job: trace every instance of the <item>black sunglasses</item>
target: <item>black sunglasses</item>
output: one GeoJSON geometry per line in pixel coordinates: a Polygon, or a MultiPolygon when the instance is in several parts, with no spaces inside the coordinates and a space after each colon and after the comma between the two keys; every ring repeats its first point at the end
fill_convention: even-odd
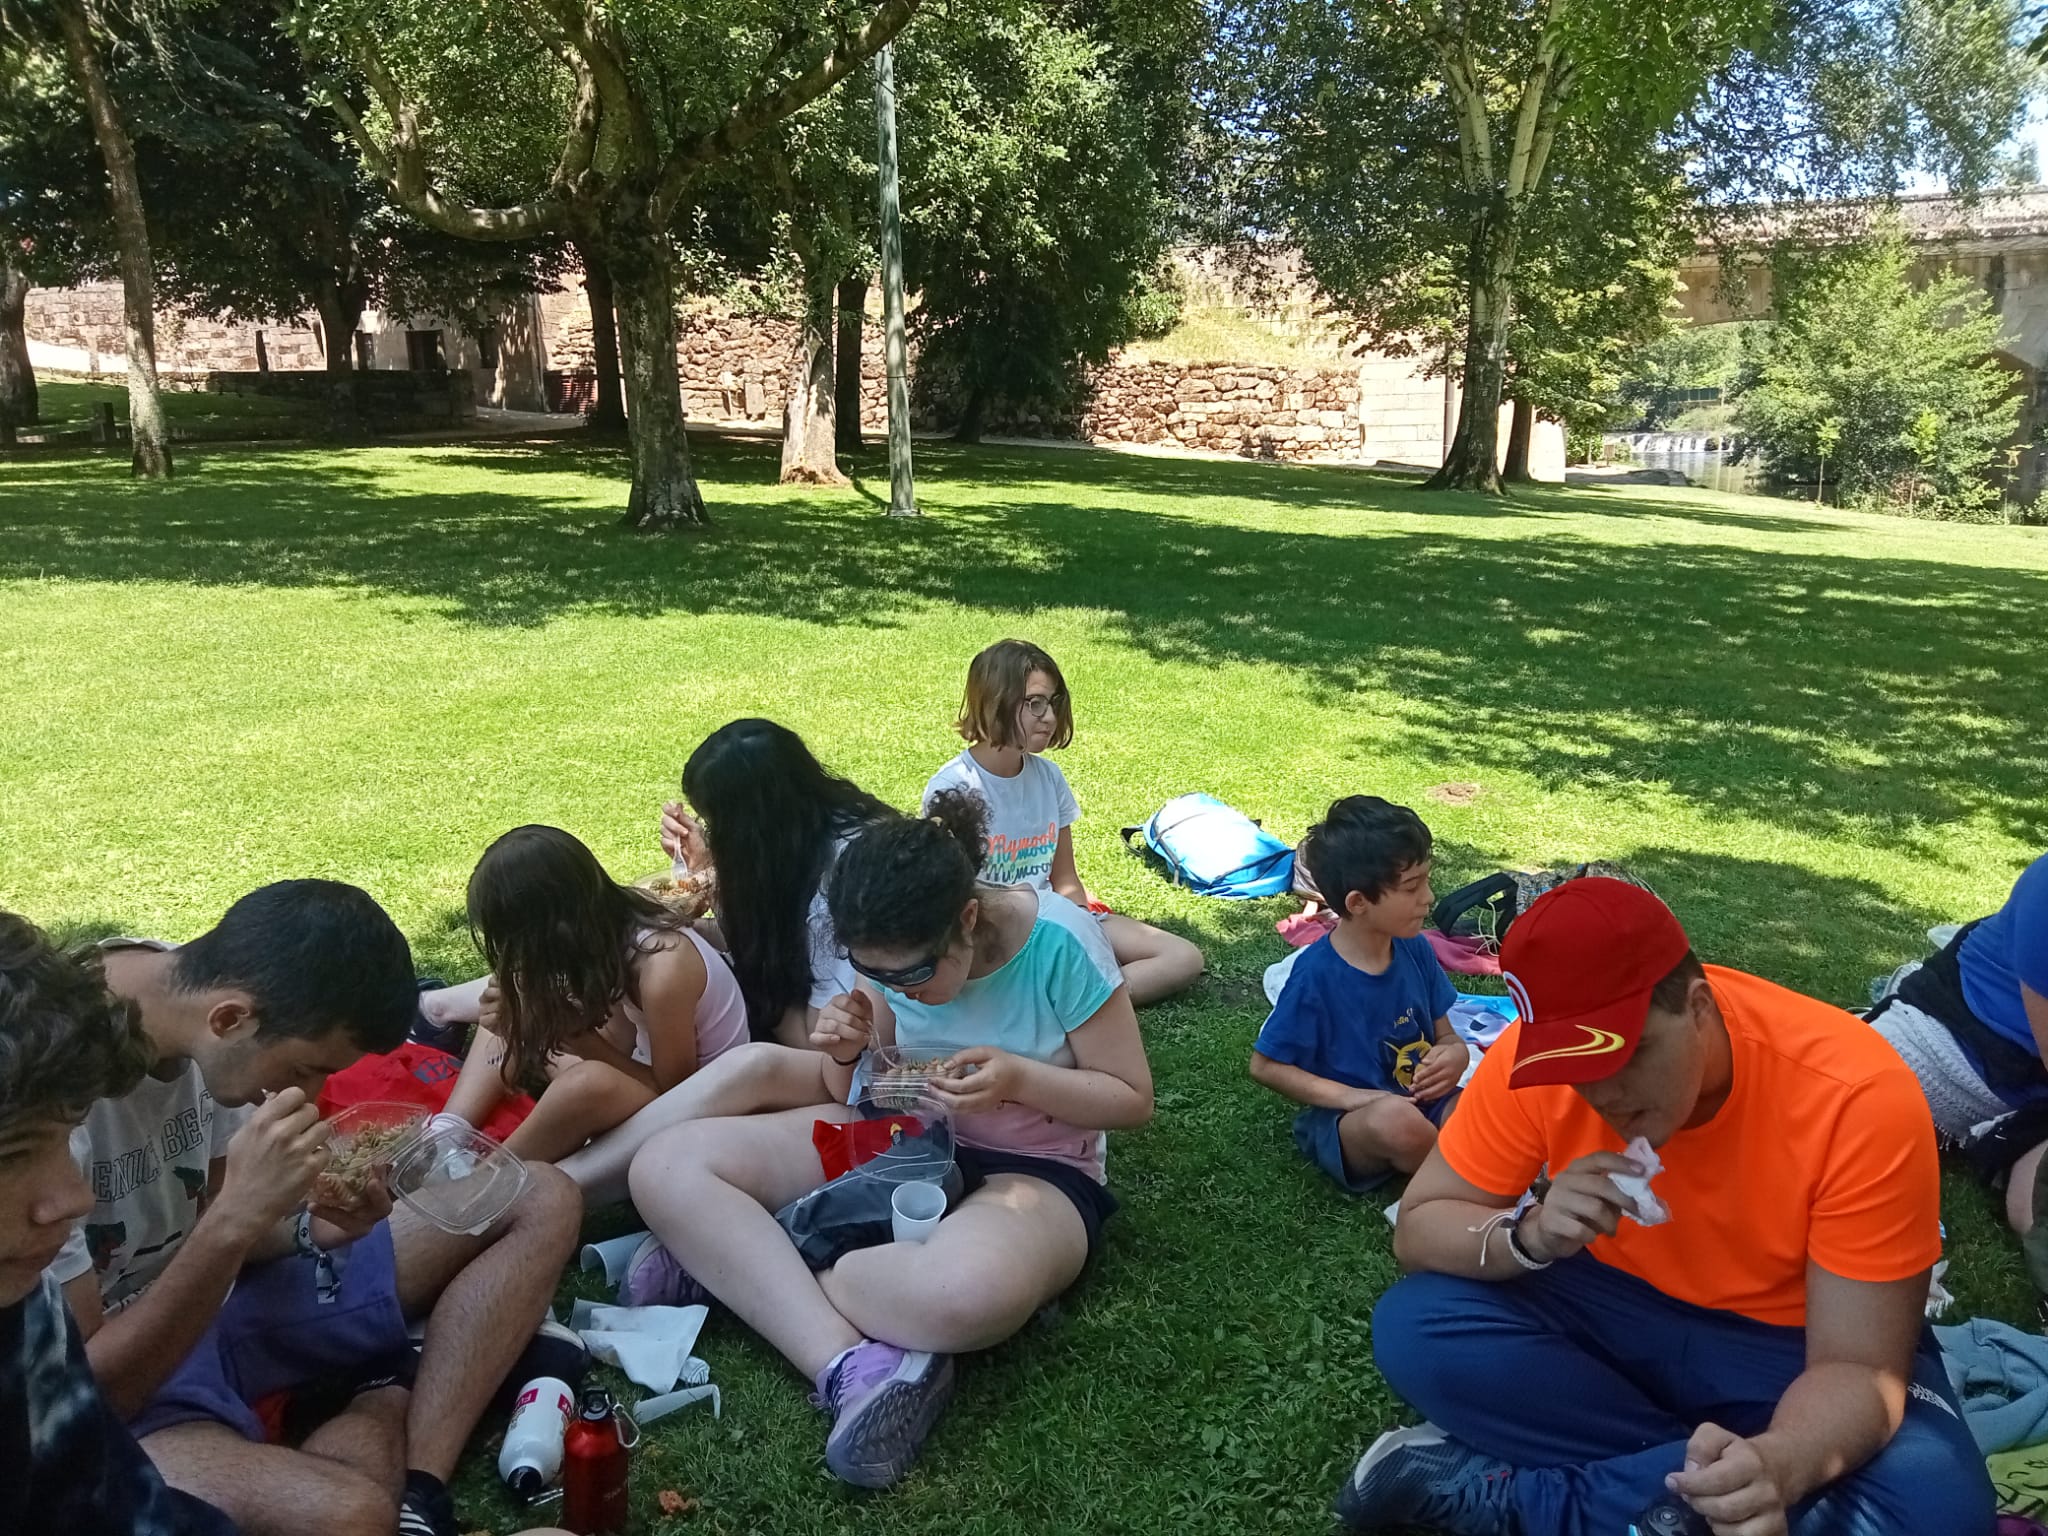
{"type": "Polygon", "coordinates": [[[891,970],[868,965],[848,953],[847,958],[852,968],[860,975],[880,985],[900,990],[922,985],[932,979],[943,956],[942,951],[925,961],[897,970],[891,970]]]}

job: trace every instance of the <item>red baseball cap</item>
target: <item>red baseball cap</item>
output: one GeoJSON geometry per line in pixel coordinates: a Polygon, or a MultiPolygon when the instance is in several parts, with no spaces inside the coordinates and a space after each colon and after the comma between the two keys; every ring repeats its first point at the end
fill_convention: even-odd
{"type": "Polygon", "coordinates": [[[1691,946],[1674,914],[1652,892],[1622,880],[1589,876],[1566,882],[1543,895],[1512,923],[1500,949],[1504,977],[1521,1018],[1510,1087],[1584,1083],[1608,1077],[1626,1065],[1640,1041],[1653,988],[1679,964],[1691,946]]]}

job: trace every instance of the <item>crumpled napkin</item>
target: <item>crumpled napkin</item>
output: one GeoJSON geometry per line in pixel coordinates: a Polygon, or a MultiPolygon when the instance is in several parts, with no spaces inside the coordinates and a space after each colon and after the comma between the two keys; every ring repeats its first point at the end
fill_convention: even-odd
{"type": "Polygon", "coordinates": [[[670,1393],[680,1381],[694,1388],[709,1384],[709,1364],[690,1354],[709,1312],[706,1306],[625,1308],[578,1299],[573,1306],[570,1326],[583,1338],[595,1357],[622,1370],[633,1381],[655,1393],[670,1393]]]}
{"type": "Polygon", "coordinates": [[[1664,1170],[1660,1158],[1645,1138],[1637,1137],[1627,1145],[1622,1154],[1640,1170],[1638,1175],[1609,1175],[1615,1186],[1631,1203],[1632,1209],[1625,1214],[1643,1226],[1653,1226],[1669,1221],[1672,1214],[1650,1187],[1650,1181],[1664,1170]]]}

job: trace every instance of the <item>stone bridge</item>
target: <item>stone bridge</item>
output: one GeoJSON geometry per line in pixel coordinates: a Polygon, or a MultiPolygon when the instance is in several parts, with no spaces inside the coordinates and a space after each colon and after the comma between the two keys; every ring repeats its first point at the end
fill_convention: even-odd
{"type": "MultiPolygon", "coordinates": [[[[1985,291],[2004,324],[2008,345],[1997,355],[2023,382],[2023,409],[2017,442],[2029,445],[2022,455],[2015,492],[2029,500],[2048,477],[2048,450],[2036,445],[2048,420],[2048,398],[2044,398],[2044,375],[2048,375],[2048,186],[1986,196],[1973,206],[1944,195],[1905,198],[1897,206],[1906,236],[1918,255],[1912,270],[1915,278],[1931,278],[1946,269],[1971,279],[1985,291]]],[[[1731,279],[1725,276],[1719,251],[1704,247],[1680,267],[1679,310],[1697,325],[1769,317],[1772,300],[1772,274],[1762,258],[1742,264],[1731,279]]]]}

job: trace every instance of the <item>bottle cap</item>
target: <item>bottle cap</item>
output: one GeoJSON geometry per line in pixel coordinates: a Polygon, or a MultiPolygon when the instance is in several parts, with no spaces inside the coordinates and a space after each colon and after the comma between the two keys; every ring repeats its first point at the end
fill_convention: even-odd
{"type": "Polygon", "coordinates": [[[538,1468],[526,1463],[514,1468],[507,1480],[508,1487],[515,1496],[530,1502],[536,1499],[545,1489],[545,1480],[538,1468]]]}
{"type": "Polygon", "coordinates": [[[614,1404],[610,1394],[602,1388],[593,1387],[585,1390],[581,1405],[580,1417],[586,1422],[601,1422],[613,1417],[614,1404]]]}

